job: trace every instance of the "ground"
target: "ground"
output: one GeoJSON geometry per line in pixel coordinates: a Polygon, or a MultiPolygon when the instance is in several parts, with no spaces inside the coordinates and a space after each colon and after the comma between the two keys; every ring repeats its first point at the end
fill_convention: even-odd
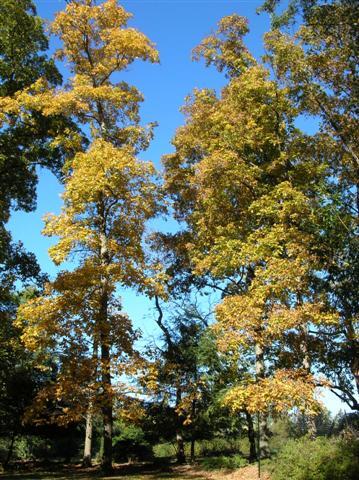
{"type": "MultiPolygon", "coordinates": [[[[142,466],[123,465],[117,467],[114,471],[113,475],[104,477],[95,469],[83,469],[79,467],[67,467],[59,471],[49,471],[32,469],[27,471],[0,474],[0,480],[91,480],[95,479],[100,480],[104,479],[109,480],[255,480],[259,479],[257,467],[253,465],[242,468],[231,472],[222,470],[209,472],[203,471],[199,467],[191,466],[171,466],[159,469],[142,466]]],[[[261,480],[269,480],[269,476],[265,473],[261,475],[261,480]]]]}

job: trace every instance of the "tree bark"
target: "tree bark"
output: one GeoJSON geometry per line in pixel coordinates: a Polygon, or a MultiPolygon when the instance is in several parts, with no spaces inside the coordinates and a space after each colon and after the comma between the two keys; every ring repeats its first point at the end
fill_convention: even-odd
{"type": "Polygon", "coordinates": [[[270,457],[269,440],[270,435],[270,431],[268,425],[268,417],[267,415],[262,413],[259,417],[259,441],[260,457],[261,459],[268,458],[270,457]]]}
{"type": "Polygon", "coordinates": [[[112,470],[112,438],[113,422],[111,382],[110,363],[110,350],[108,342],[108,335],[105,333],[101,333],[101,352],[102,374],[103,399],[102,406],[103,428],[103,448],[102,467],[104,471],[109,472],[112,470]]]}
{"type": "Polygon", "coordinates": [[[184,443],[184,442],[182,433],[179,428],[176,433],[177,451],[177,462],[178,464],[182,464],[186,462],[184,443]]]}
{"type": "Polygon", "coordinates": [[[93,424],[93,418],[92,403],[90,403],[87,411],[86,418],[85,441],[83,459],[82,463],[83,467],[91,467],[92,463],[92,446],[93,424]]]}
{"type": "MultiPolygon", "coordinates": [[[[177,453],[177,462],[178,464],[182,464],[186,462],[184,443],[182,431],[182,423],[179,415],[177,412],[177,426],[176,431],[177,453]]],[[[180,387],[179,386],[176,390],[176,411],[181,401],[182,392],[180,387]]]]}
{"type": "Polygon", "coordinates": [[[105,270],[109,263],[105,224],[105,216],[103,212],[103,205],[101,205],[103,225],[103,230],[101,236],[101,245],[100,256],[101,266],[103,269],[101,281],[101,293],[99,319],[100,342],[101,360],[101,369],[102,393],[103,397],[102,402],[103,434],[103,444],[102,469],[106,472],[112,472],[112,443],[113,421],[113,408],[111,378],[110,343],[110,328],[108,316],[108,306],[109,298],[107,274],[105,270]]]}
{"type": "MultiPolygon", "coordinates": [[[[259,426],[258,424],[259,430],[258,434],[259,436],[259,450],[258,455],[262,458],[267,458],[270,456],[269,443],[269,436],[270,434],[267,421],[267,416],[265,413],[261,413],[260,416],[259,426]]],[[[256,342],[255,349],[255,360],[256,376],[257,380],[263,379],[265,375],[264,355],[264,351],[263,346],[256,342]]]]}
{"type": "MultiPolygon", "coordinates": [[[[93,426],[93,418],[94,414],[93,409],[93,402],[90,396],[86,417],[85,438],[83,459],[82,463],[84,467],[90,467],[92,464],[92,448],[93,426]]],[[[96,337],[96,333],[94,331],[93,348],[93,353],[92,358],[94,365],[93,377],[97,379],[98,371],[98,341],[96,337]]]]}
{"type": "Polygon", "coordinates": [[[250,447],[249,458],[249,462],[251,463],[257,460],[256,442],[256,438],[253,421],[252,415],[247,411],[245,411],[246,419],[248,428],[247,433],[248,438],[250,447]]]}
{"type": "MultiPolygon", "coordinates": [[[[350,360],[350,368],[356,387],[358,395],[359,393],[359,343],[357,339],[357,335],[351,318],[352,314],[349,307],[345,313],[344,325],[345,327],[345,333],[349,348],[350,360]]],[[[359,186],[357,189],[358,201],[359,203],[359,186]]],[[[359,205],[358,207],[358,213],[359,211],[359,205]]]]}
{"type": "Polygon", "coordinates": [[[192,430],[191,434],[190,453],[190,462],[194,464],[195,458],[195,447],[196,435],[195,426],[196,406],[196,400],[195,397],[192,401],[191,415],[192,419],[192,430]]]}
{"type": "MultiPolygon", "coordinates": [[[[302,338],[300,347],[303,357],[302,362],[302,366],[305,371],[309,374],[311,371],[311,364],[310,355],[308,349],[308,330],[307,326],[302,326],[302,338]]],[[[307,431],[311,439],[315,439],[317,435],[317,429],[315,419],[315,415],[310,414],[306,416],[307,431]]]]}

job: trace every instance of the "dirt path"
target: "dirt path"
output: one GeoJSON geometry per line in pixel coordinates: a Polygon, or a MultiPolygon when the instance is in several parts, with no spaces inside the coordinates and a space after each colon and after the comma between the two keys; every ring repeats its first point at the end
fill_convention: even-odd
{"type": "MultiPolygon", "coordinates": [[[[97,468],[84,469],[77,466],[67,467],[58,470],[46,471],[42,469],[35,469],[26,471],[0,474],[0,480],[96,480],[199,480],[258,480],[258,472],[256,466],[247,466],[234,471],[216,470],[218,471],[204,471],[199,467],[186,465],[184,466],[170,466],[167,468],[152,468],[148,466],[132,465],[118,465],[111,476],[103,477],[97,468]]],[[[263,473],[260,480],[270,480],[268,474],[263,473]]]]}
{"type": "MultiPolygon", "coordinates": [[[[199,478],[206,480],[258,480],[258,471],[257,466],[250,465],[232,472],[222,471],[208,472],[201,470],[195,467],[188,466],[180,467],[175,467],[173,470],[180,475],[182,475],[184,479],[199,478]]],[[[261,476],[261,480],[270,480],[269,476],[266,472],[262,472],[261,476]]]]}

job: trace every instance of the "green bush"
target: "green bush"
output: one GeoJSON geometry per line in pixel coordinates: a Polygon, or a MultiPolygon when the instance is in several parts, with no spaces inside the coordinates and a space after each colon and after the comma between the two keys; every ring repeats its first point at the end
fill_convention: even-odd
{"type": "MultiPolygon", "coordinates": [[[[234,439],[214,438],[210,440],[199,440],[195,442],[195,457],[217,457],[224,456],[229,457],[233,455],[249,451],[247,439],[234,439]]],[[[166,442],[158,444],[153,447],[154,454],[156,458],[174,458],[176,454],[176,447],[175,443],[166,442]]],[[[186,457],[190,457],[190,442],[186,441],[185,444],[185,451],[186,457]]]]}
{"type": "MultiPolygon", "coordinates": [[[[30,461],[36,459],[46,459],[50,455],[51,447],[48,443],[47,439],[33,435],[24,435],[16,437],[14,444],[11,461],[30,461]]],[[[5,437],[0,440],[0,461],[4,461],[7,456],[10,443],[10,438],[5,437]]]]}
{"type": "Polygon", "coordinates": [[[174,444],[170,443],[161,443],[159,444],[158,444],[153,447],[153,451],[156,458],[165,458],[174,457],[176,454],[176,449],[174,444]]]}
{"type": "Polygon", "coordinates": [[[218,437],[220,438],[214,438],[210,440],[205,440],[198,442],[199,448],[199,454],[202,456],[219,456],[223,455],[226,456],[238,453],[242,451],[241,439],[227,439],[218,437]]]}
{"type": "Polygon", "coordinates": [[[239,455],[229,456],[225,456],[221,455],[223,456],[211,457],[205,458],[201,460],[201,465],[203,469],[208,470],[216,470],[225,469],[232,470],[240,468],[244,466],[248,463],[246,459],[239,455]]]}
{"type": "Polygon", "coordinates": [[[307,436],[297,440],[288,440],[287,444],[282,448],[273,463],[271,480],[354,480],[358,478],[359,466],[359,443],[358,439],[343,440],[323,437],[311,441],[307,436]]]}
{"type": "MultiPolygon", "coordinates": [[[[22,435],[15,438],[15,441],[11,461],[25,461],[59,459],[69,461],[74,457],[77,458],[79,454],[79,443],[76,437],[67,436],[55,438],[50,438],[34,435],[22,435]]],[[[4,461],[7,455],[10,439],[4,437],[0,442],[0,461],[4,461]]]]}
{"type": "Polygon", "coordinates": [[[113,438],[113,454],[115,461],[122,462],[122,461],[141,460],[150,460],[153,456],[152,448],[146,440],[142,429],[135,425],[118,425],[116,426],[121,429],[121,432],[113,438]]]}

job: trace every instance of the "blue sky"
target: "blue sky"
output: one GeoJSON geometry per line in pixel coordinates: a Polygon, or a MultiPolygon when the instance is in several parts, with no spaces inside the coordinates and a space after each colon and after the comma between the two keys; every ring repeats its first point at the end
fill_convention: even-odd
{"type": "MultiPolygon", "coordinates": [[[[144,94],[145,100],[141,110],[143,122],[155,121],[159,123],[155,133],[155,137],[149,149],[140,156],[146,160],[152,160],[159,169],[161,168],[161,156],[172,151],[171,140],[177,127],[183,123],[183,115],[179,112],[186,96],[194,89],[205,87],[219,89],[226,83],[224,77],[212,68],[205,68],[204,63],[191,62],[191,50],[215,28],[218,21],[224,16],[235,13],[248,17],[251,31],[247,38],[247,45],[252,53],[258,58],[263,52],[262,39],[264,33],[269,27],[269,18],[266,14],[256,15],[256,8],[263,2],[253,0],[129,0],[120,3],[135,16],[129,23],[143,32],[155,43],[160,54],[160,65],[154,65],[136,62],[120,77],[134,85],[144,94]]],[[[57,269],[48,257],[47,250],[55,240],[43,237],[41,233],[43,226],[42,218],[47,212],[58,213],[61,207],[60,195],[62,188],[53,176],[48,171],[41,171],[38,189],[38,209],[32,213],[14,212],[9,225],[15,240],[21,240],[27,249],[35,253],[43,270],[54,277],[57,269]]],[[[133,320],[136,326],[141,328],[146,338],[158,333],[153,317],[153,303],[141,296],[137,296],[132,290],[122,291],[124,308],[133,320]]],[[[65,7],[65,0],[34,0],[40,16],[51,21],[55,13],[65,7]]],[[[333,400],[328,400],[330,408],[336,412],[341,405],[333,400]]],[[[59,65],[65,80],[69,74],[65,65],[59,65]]],[[[51,39],[51,54],[58,44],[57,39],[51,39]]],[[[309,129],[313,124],[307,123],[309,129]]]]}

